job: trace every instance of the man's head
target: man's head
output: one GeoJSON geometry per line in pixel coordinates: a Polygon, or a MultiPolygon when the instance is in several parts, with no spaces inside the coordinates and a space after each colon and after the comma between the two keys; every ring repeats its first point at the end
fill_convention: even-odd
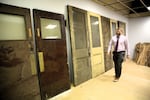
{"type": "Polygon", "coordinates": [[[116,35],[119,35],[123,34],[123,29],[122,28],[118,28],[117,30],[116,28],[116,35]]]}

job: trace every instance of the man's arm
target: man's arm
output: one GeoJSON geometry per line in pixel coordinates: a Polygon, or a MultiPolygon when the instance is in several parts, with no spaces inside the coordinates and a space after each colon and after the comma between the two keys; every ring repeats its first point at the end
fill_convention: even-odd
{"type": "Polygon", "coordinates": [[[127,37],[126,36],[125,43],[125,48],[127,52],[127,57],[128,59],[130,54],[129,49],[129,45],[127,37]]]}
{"type": "Polygon", "coordinates": [[[109,55],[112,47],[112,38],[109,43],[108,48],[107,54],[109,55]]]}

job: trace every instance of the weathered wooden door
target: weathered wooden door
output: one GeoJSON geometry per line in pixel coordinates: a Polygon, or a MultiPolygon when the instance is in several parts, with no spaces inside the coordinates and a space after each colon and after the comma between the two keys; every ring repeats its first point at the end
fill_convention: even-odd
{"type": "Polygon", "coordinates": [[[124,22],[118,21],[118,27],[122,28],[123,30],[124,35],[126,35],[126,23],[124,22]]]}
{"type": "Polygon", "coordinates": [[[0,3],[0,100],[41,100],[38,81],[37,74],[33,74],[36,72],[32,72],[36,70],[30,70],[32,69],[36,69],[35,66],[35,61],[33,49],[33,43],[31,27],[30,14],[30,9],[12,6],[0,3]]]}
{"type": "Polygon", "coordinates": [[[104,57],[105,67],[105,71],[107,71],[113,67],[113,61],[112,56],[108,56],[107,54],[109,42],[112,36],[111,33],[110,23],[110,19],[105,17],[103,17],[101,16],[102,29],[103,39],[104,53],[104,57]]]}
{"type": "Polygon", "coordinates": [[[118,28],[118,24],[116,20],[111,19],[110,21],[111,29],[111,33],[113,37],[116,33],[116,29],[118,28]]]}
{"type": "Polygon", "coordinates": [[[65,30],[65,24],[64,17],[62,14],[58,14],[50,12],[33,9],[34,16],[35,28],[35,34],[37,46],[37,51],[39,59],[39,65],[41,69],[40,78],[42,94],[43,94],[42,97],[47,98],[49,98],[58,94],[70,88],[70,84],[68,67],[67,62],[67,56],[65,30]]]}
{"type": "Polygon", "coordinates": [[[82,83],[88,80],[92,77],[91,70],[90,60],[89,49],[89,44],[87,22],[87,12],[85,11],[74,7],[68,6],[69,20],[71,41],[72,51],[73,66],[74,78],[74,85],[77,85],[82,83]]]}
{"type": "Polygon", "coordinates": [[[92,13],[88,12],[88,20],[89,24],[88,22],[89,28],[90,44],[90,55],[91,61],[92,73],[92,77],[95,77],[99,75],[104,72],[104,60],[103,49],[103,45],[102,32],[101,23],[101,19],[99,15],[97,14],[92,13]]]}

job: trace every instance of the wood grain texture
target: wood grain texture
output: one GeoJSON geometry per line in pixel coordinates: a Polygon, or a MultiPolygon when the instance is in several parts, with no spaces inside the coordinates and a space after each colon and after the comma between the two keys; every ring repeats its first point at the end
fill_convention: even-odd
{"type": "Polygon", "coordinates": [[[3,100],[15,100],[19,99],[22,100],[26,100],[28,97],[28,100],[36,100],[33,98],[37,95],[39,100],[40,100],[40,96],[39,89],[38,80],[36,75],[32,76],[30,59],[30,50],[28,47],[28,41],[0,41],[0,79],[0,95],[1,93],[0,99],[3,100]],[[29,84],[31,85],[28,85],[29,84]]]}
{"type": "Polygon", "coordinates": [[[39,10],[34,9],[33,11],[34,13],[34,17],[35,29],[37,30],[35,35],[37,46],[37,53],[40,52],[44,53],[43,54],[44,60],[44,72],[40,72],[40,80],[41,84],[40,85],[42,92],[42,97],[45,99],[50,98],[56,95],[69,89],[70,87],[69,72],[67,62],[67,55],[66,42],[65,25],[64,16],[61,14],[39,10]],[[42,39],[41,25],[40,18],[44,18],[48,20],[49,19],[56,20],[60,22],[61,39],[42,39]]]}
{"type": "Polygon", "coordinates": [[[113,66],[113,61],[111,55],[109,56],[108,57],[107,53],[109,42],[111,38],[111,32],[110,23],[110,19],[105,17],[101,17],[102,27],[103,40],[104,50],[104,57],[105,67],[105,71],[106,71],[110,70],[113,66]]]}

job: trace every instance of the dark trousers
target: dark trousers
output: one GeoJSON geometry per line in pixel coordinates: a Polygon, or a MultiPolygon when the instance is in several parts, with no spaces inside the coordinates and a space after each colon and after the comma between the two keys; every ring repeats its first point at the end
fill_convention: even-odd
{"type": "Polygon", "coordinates": [[[120,78],[122,69],[122,63],[124,59],[125,53],[125,51],[121,51],[119,52],[113,52],[113,59],[115,67],[115,78],[120,78]]]}

